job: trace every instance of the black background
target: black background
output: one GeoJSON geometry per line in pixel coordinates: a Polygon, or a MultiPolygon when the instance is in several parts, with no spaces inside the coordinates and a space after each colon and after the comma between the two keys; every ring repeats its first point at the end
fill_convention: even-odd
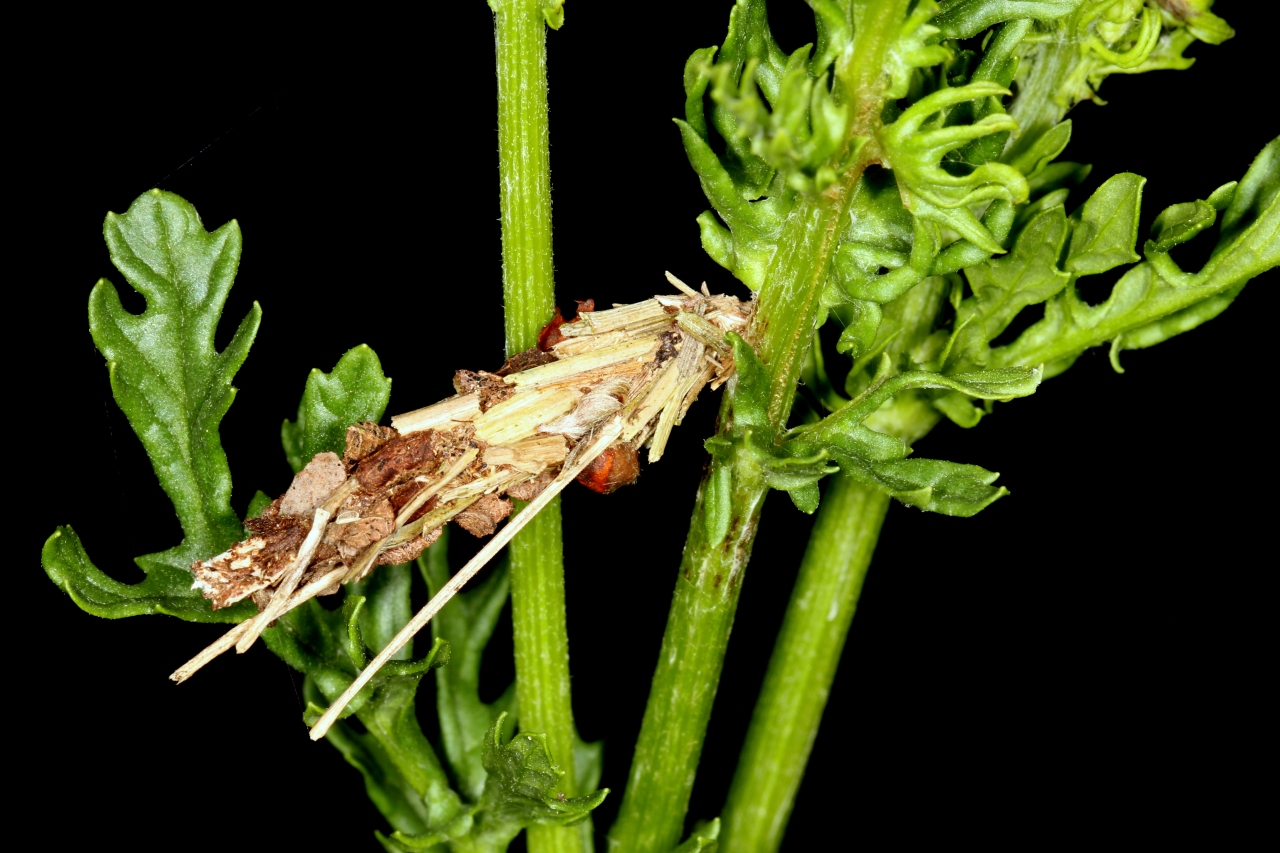
{"type": "MultiPolygon", "coordinates": [[[[81,612],[41,574],[35,552],[56,524],[72,523],[98,566],[123,581],[142,578],[131,557],[176,544],[181,530],[111,392],[82,311],[91,285],[102,275],[129,291],[101,244],[101,218],[155,185],[193,201],[210,230],[236,217],[246,246],[218,346],[256,299],[266,314],[223,431],[241,512],[256,488],[279,494],[291,477],[277,438],[281,419],[293,416],[306,374],[364,341],[394,379],[391,413],[445,397],[454,368],[494,368],[503,360],[491,14],[475,0],[430,15],[350,14],[348,20],[185,26],[143,36],[144,21],[84,22],[85,42],[53,39],[19,76],[17,176],[31,184],[14,202],[17,312],[19,405],[10,409],[14,466],[37,479],[21,515],[10,713],[30,808],[48,809],[40,830],[81,843],[123,839],[136,851],[244,846],[371,850],[382,820],[334,749],[310,743],[300,722],[299,677],[264,649],[222,659],[180,688],[165,676],[222,630],[161,617],[104,622],[81,612]]],[[[944,423],[916,451],[999,470],[1012,495],[970,521],[892,507],[791,824],[787,850],[821,849],[823,837],[979,837],[992,840],[1211,832],[1219,842],[1247,830],[1263,806],[1249,771],[1265,761],[1262,740],[1274,558],[1267,558],[1276,472],[1268,374],[1276,322],[1275,271],[1254,282],[1223,317],[1149,351],[1125,353],[1126,375],[1112,373],[1103,349],[969,432],[944,423]]],[[[631,302],[665,290],[663,270],[743,296],[746,290],[700,251],[694,217],[707,207],[669,118],[682,112],[681,69],[689,51],[723,40],[727,2],[674,13],[582,2],[549,39],[556,276],[561,301],[631,302]]],[[[634,487],[605,498],[575,487],[565,498],[568,607],[577,718],[584,737],[605,740],[604,784],[616,791],[596,814],[601,835],[617,811],[716,405],[704,401],[675,436],[675,449],[634,487]]],[[[1199,197],[1241,174],[1277,127],[1264,77],[1250,73],[1262,43],[1261,4],[1219,4],[1240,35],[1222,47],[1194,46],[1195,70],[1107,80],[1109,106],[1081,105],[1067,157],[1096,165],[1088,190],[1119,170],[1148,176],[1143,227],[1167,204],[1199,197]]],[[[765,511],[690,811],[691,820],[718,813],[811,521],[775,495],[765,511]]],[[[807,9],[777,2],[774,32],[787,50],[813,38],[807,9]]],[[[512,677],[507,626],[492,643],[485,686],[492,696],[512,677]]],[[[431,684],[422,691],[424,727],[433,729],[431,684]]]]}

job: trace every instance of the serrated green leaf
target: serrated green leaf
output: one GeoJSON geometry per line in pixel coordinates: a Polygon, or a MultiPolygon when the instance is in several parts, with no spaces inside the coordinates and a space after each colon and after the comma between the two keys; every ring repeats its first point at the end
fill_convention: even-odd
{"type": "MultiPolygon", "coordinates": [[[[877,458],[867,452],[871,445],[862,446],[860,437],[856,448],[848,443],[857,433],[854,428],[893,397],[905,391],[919,389],[943,389],[959,392],[977,399],[1002,400],[1029,395],[1035,392],[1041,380],[1041,372],[1036,368],[1015,367],[943,375],[932,371],[914,370],[901,373],[875,387],[839,411],[825,418],[817,424],[797,428],[789,432],[790,440],[800,442],[796,447],[813,447],[809,450],[796,450],[796,454],[811,454],[819,447],[828,445],[841,446],[844,452],[871,458],[877,458]]],[[[904,455],[892,452],[889,445],[881,443],[878,447],[881,459],[904,455]]]]}
{"type": "Polygon", "coordinates": [[[218,553],[241,538],[242,526],[230,506],[231,476],[217,430],[236,393],[230,381],[246,357],[260,322],[261,311],[256,302],[222,353],[214,349],[214,336],[240,260],[241,242],[238,225],[232,221],[212,233],[206,232],[194,207],[176,195],[154,189],[138,198],[123,215],[108,214],[103,230],[113,264],[148,302],[142,315],[126,312],[113,285],[103,279],[94,287],[89,300],[90,331],[99,350],[107,360],[113,394],[148,453],[161,485],[172,502],[184,532],[183,543],[167,551],[136,558],[147,579],[131,586],[114,581],[92,564],[79,539],[69,527],[59,528],[43,546],[42,562],[48,575],[86,611],[109,618],[162,612],[191,621],[241,621],[253,608],[247,604],[214,612],[191,583],[190,564],[218,553]]]}
{"type": "Polygon", "coordinates": [[[1097,274],[1140,259],[1134,249],[1138,231],[1138,221],[1145,178],[1131,173],[1121,173],[1110,178],[1090,197],[1074,220],[1070,244],[1064,269],[1079,276],[1097,274]]]}
{"type": "Polygon", "coordinates": [[[307,378],[304,393],[298,408],[296,421],[284,420],[281,429],[281,439],[291,466],[296,474],[319,452],[333,452],[341,456],[345,448],[346,430],[350,425],[364,421],[376,422],[381,418],[389,399],[391,380],[383,375],[379,359],[371,348],[362,344],[343,354],[331,373],[327,374],[314,367],[307,378]]]}
{"type": "MultiPolygon", "coordinates": [[[[810,474],[814,480],[831,469],[819,471],[817,465],[833,459],[841,470],[865,484],[884,491],[906,503],[930,511],[959,516],[973,515],[1005,493],[1003,489],[990,487],[996,476],[978,467],[936,460],[906,460],[909,450],[902,439],[869,429],[863,422],[897,394],[917,389],[944,389],[954,392],[942,406],[968,405],[954,399],[956,393],[979,399],[1007,399],[1034,393],[1041,379],[1040,370],[1019,368],[967,373],[949,376],[923,371],[910,371],[873,383],[871,388],[841,410],[813,424],[790,430],[777,456],[793,459],[800,473],[810,474]]],[[[810,497],[802,492],[796,503],[803,509],[810,497]]],[[[808,488],[808,484],[797,477],[791,488],[808,488]]],[[[769,451],[767,447],[755,447],[758,457],[769,451]]],[[[964,421],[964,414],[957,408],[956,419],[964,421]]]]}
{"type": "MultiPolygon", "coordinates": [[[[1276,199],[1280,191],[1280,136],[1264,147],[1234,191],[1230,202],[1223,214],[1219,242],[1213,253],[1216,255],[1233,246],[1263,218],[1276,209],[1276,199]]],[[[1260,245],[1269,246],[1274,250],[1277,246],[1274,230],[1258,235],[1263,241],[1260,245]]]]}
{"type": "Polygon", "coordinates": [[[982,81],[960,87],[943,89],[921,98],[892,123],[882,128],[878,136],[886,151],[888,164],[893,170],[900,186],[937,207],[950,209],[998,198],[1015,203],[1026,200],[1029,191],[1025,177],[1014,167],[1000,163],[985,163],[966,175],[953,175],[941,168],[940,162],[947,153],[981,137],[1016,128],[1016,123],[1006,115],[992,113],[975,124],[937,127],[928,124],[929,119],[947,108],[970,101],[1010,94],[1008,90],[995,83],[982,81]]]}
{"type": "Polygon", "coordinates": [[[876,302],[860,300],[854,300],[849,303],[847,316],[849,321],[839,336],[836,347],[839,353],[847,355],[851,358],[857,359],[872,349],[876,341],[881,325],[883,313],[880,305],[876,302]]]}
{"type": "Polygon", "coordinates": [[[965,273],[973,295],[962,303],[957,314],[957,330],[950,361],[982,365],[988,361],[988,343],[1002,333],[1022,309],[1051,298],[1068,284],[1070,276],[1056,267],[1068,232],[1067,220],[1062,208],[1058,206],[1035,216],[1020,233],[1010,253],[1004,257],[966,269],[965,273]]]}
{"type": "Polygon", "coordinates": [[[506,743],[501,731],[506,714],[501,714],[493,723],[486,736],[484,751],[484,767],[488,774],[480,807],[486,826],[516,829],[534,824],[568,826],[584,821],[609,793],[609,789],[600,789],[589,795],[568,798],[559,788],[564,771],[557,766],[547,749],[545,735],[533,733],[519,733],[506,743]]]}

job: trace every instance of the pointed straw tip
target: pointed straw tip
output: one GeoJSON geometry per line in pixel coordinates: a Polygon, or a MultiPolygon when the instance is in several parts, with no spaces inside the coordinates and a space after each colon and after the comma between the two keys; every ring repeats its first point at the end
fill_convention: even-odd
{"type": "Polygon", "coordinates": [[[665,276],[669,283],[675,287],[685,295],[695,297],[699,296],[698,292],[693,289],[688,285],[674,275],[669,271],[664,271],[665,276]]]}

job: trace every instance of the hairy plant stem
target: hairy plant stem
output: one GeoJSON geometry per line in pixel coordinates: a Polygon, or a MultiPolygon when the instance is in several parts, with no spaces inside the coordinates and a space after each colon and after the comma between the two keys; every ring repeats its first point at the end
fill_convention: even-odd
{"type": "Polygon", "coordinates": [[[769,853],[778,849],[806,767],[890,498],[841,474],[830,478],[768,668],[723,813],[719,849],[724,853],[769,853]]]}
{"type": "MultiPolygon", "coordinates": [[[[507,356],[536,345],[538,332],[551,319],[554,303],[545,27],[542,3],[537,0],[493,0],[496,46],[503,267],[506,348],[507,356]]],[[[545,733],[550,753],[565,772],[562,785],[566,794],[576,794],[574,772],[575,731],[570,693],[560,509],[558,497],[514,539],[509,548],[518,712],[521,730],[545,733]]],[[[531,853],[579,853],[590,833],[577,828],[532,826],[527,833],[531,853]]]]}
{"type": "MultiPolygon", "coordinates": [[[[665,853],[679,843],[746,567],[767,491],[758,471],[747,458],[715,458],[699,490],[659,657],[619,817],[609,833],[609,850],[630,853],[665,853]],[[708,483],[722,482],[730,495],[728,531],[714,541],[707,513],[708,483]]],[[[854,188],[875,152],[870,144],[836,184],[820,195],[798,198],[766,275],[752,338],[768,373],[767,416],[773,430],[785,426],[795,395],[795,385],[816,325],[820,294],[854,188]]],[[[908,5],[907,0],[863,0],[855,3],[856,34],[853,56],[840,75],[848,81],[855,117],[849,136],[871,136],[883,105],[883,58],[908,5]]],[[[721,407],[720,431],[723,436],[734,432],[733,389],[721,407]]]]}

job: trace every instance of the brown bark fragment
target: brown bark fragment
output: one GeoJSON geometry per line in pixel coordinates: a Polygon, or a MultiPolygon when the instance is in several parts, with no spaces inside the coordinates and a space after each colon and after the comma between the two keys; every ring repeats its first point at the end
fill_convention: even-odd
{"type": "Polygon", "coordinates": [[[404,563],[416,559],[421,552],[441,537],[442,528],[436,528],[408,542],[382,552],[373,565],[378,566],[404,563]]]}
{"type": "Polygon", "coordinates": [[[509,515],[514,507],[511,501],[492,494],[485,494],[474,503],[456,516],[454,520],[466,531],[478,537],[490,536],[496,529],[497,525],[509,515]]]}
{"type": "Polygon", "coordinates": [[[482,413],[515,394],[515,387],[505,383],[500,375],[483,371],[460,370],[455,373],[453,384],[458,394],[477,393],[479,407],[482,413]]]}
{"type": "Polygon", "coordinates": [[[558,360],[554,353],[541,351],[536,346],[527,350],[518,353],[509,358],[494,375],[503,377],[558,360]]]}
{"type": "Polygon", "coordinates": [[[679,351],[678,345],[681,338],[680,332],[673,330],[669,330],[660,336],[660,346],[654,361],[654,365],[660,365],[677,356],[679,351]]]}
{"type": "Polygon", "coordinates": [[[297,555],[298,550],[310,527],[309,521],[297,517],[278,515],[278,501],[261,517],[250,520],[261,532],[233,546],[227,551],[208,560],[194,563],[191,568],[196,583],[215,610],[228,606],[274,584],[297,555]]]}
{"type": "Polygon", "coordinates": [[[373,492],[380,491],[396,482],[409,478],[419,469],[437,458],[435,445],[438,433],[430,430],[394,438],[359,463],[354,474],[363,489],[373,492]]]}
{"type": "Polygon", "coordinates": [[[349,426],[346,435],[346,447],[343,460],[348,466],[352,466],[375,452],[387,442],[400,434],[395,429],[370,422],[363,422],[349,426]]]}
{"type": "Polygon", "coordinates": [[[317,453],[295,477],[280,503],[279,513],[284,516],[311,516],[346,479],[347,474],[345,466],[334,452],[317,453]]]}
{"type": "Polygon", "coordinates": [[[546,470],[533,479],[525,481],[509,487],[506,491],[507,496],[522,501],[531,501],[549,486],[558,474],[558,470],[546,470]]]}
{"type": "Polygon", "coordinates": [[[370,506],[363,516],[354,521],[330,524],[326,530],[323,542],[336,548],[338,554],[344,562],[351,562],[370,545],[393,533],[395,514],[388,499],[383,498],[370,506]]]}
{"type": "MultiPolygon", "coordinates": [[[[410,503],[417,494],[427,487],[427,483],[417,478],[392,489],[388,497],[396,517],[410,503]]],[[[414,512],[409,518],[405,519],[405,524],[415,520],[437,506],[439,502],[438,497],[433,496],[414,512]]]]}

